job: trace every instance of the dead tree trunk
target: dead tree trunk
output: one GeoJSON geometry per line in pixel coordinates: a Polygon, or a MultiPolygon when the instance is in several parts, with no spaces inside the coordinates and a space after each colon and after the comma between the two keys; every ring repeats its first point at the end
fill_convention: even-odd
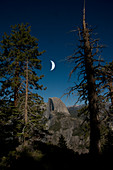
{"type": "Polygon", "coordinates": [[[89,39],[89,31],[87,27],[86,28],[85,17],[85,5],[84,3],[83,20],[83,33],[84,49],[85,65],[85,69],[87,82],[88,98],[89,103],[90,121],[90,151],[91,155],[98,155],[100,151],[100,131],[98,117],[98,113],[99,113],[97,101],[98,98],[96,90],[96,84],[94,74],[93,60],[92,55],[92,48],[89,39]]]}

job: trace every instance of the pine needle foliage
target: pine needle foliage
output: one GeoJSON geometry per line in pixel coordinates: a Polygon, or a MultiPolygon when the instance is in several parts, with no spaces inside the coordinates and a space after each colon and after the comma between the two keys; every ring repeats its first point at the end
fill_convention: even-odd
{"type": "Polygon", "coordinates": [[[44,111],[43,103],[44,105],[43,98],[38,94],[38,90],[45,90],[46,88],[39,84],[39,81],[45,76],[40,74],[39,72],[42,68],[40,56],[46,51],[39,52],[38,41],[38,39],[31,35],[31,26],[28,25],[30,24],[25,24],[21,23],[23,24],[16,24],[18,25],[11,26],[11,31],[10,35],[4,34],[2,38],[3,38],[1,42],[2,53],[0,59],[0,65],[1,69],[0,71],[1,75],[0,80],[1,85],[0,90],[1,101],[4,101],[8,103],[12,103],[12,108],[13,112],[10,118],[12,120],[17,120],[16,129],[22,129],[18,131],[18,134],[23,135],[28,134],[25,136],[29,137],[32,136],[34,132],[39,131],[43,128],[43,124],[45,120],[43,116],[43,109],[44,111]]]}

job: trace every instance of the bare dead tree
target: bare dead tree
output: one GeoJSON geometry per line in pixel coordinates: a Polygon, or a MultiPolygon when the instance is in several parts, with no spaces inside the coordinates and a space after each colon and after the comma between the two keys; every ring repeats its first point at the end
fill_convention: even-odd
{"type": "Polygon", "coordinates": [[[99,85],[96,80],[98,80],[97,75],[97,70],[100,66],[100,64],[103,60],[99,57],[100,50],[103,46],[102,45],[98,45],[99,39],[92,39],[93,31],[91,28],[88,28],[85,19],[85,0],[84,0],[83,17],[83,24],[82,28],[78,28],[79,42],[80,43],[78,46],[77,50],[75,50],[74,54],[68,57],[68,61],[73,61],[75,64],[75,66],[70,73],[70,77],[77,69],[79,69],[78,76],[79,84],[75,83],[75,86],[70,88],[69,93],[69,94],[76,90],[78,91],[79,95],[79,100],[85,100],[85,103],[88,103],[89,107],[90,119],[90,151],[91,155],[98,155],[100,152],[100,131],[99,112],[99,108],[98,95],[99,91],[98,89],[99,85]]]}

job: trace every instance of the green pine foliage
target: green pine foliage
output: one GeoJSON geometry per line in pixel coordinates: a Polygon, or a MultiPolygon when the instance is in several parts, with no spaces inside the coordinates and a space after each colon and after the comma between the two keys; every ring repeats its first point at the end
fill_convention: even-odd
{"type": "Polygon", "coordinates": [[[26,62],[28,58],[29,64],[28,62],[29,68],[29,89],[33,89],[33,88],[37,90],[42,88],[44,87],[37,82],[41,79],[42,79],[43,75],[39,76],[37,75],[37,71],[40,70],[41,70],[41,61],[39,58],[40,55],[43,54],[44,50],[43,52],[39,52],[38,47],[38,39],[32,36],[31,36],[30,32],[31,32],[30,26],[22,24],[17,24],[19,25],[11,26],[12,30],[10,35],[6,35],[8,34],[4,33],[3,39],[1,42],[1,47],[3,51],[1,59],[1,72],[3,76],[3,79],[1,80],[2,86],[1,91],[1,95],[5,98],[11,99],[9,100],[14,100],[14,89],[18,88],[17,89],[17,95],[18,95],[24,92],[25,88],[25,76],[26,74],[25,72],[26,62]]]}
{"type": "MultiPolygon", "coordinates": [[[[39,81],[45,76],[43,75],[39,75],[37,74],[42,67],[40,58],[44,51],[40,52],[39,51],[38,43],[38,39],[31,35],[31,27],[27,24],[18,24],[10,27],[12,28],[10,35],[4,34],[2,38],[1,45],[2,51],[0,59],[0,74],[1,72],[0,81],[0,92],[1,102],[7,104],[10,111],[7,119],[6,122],[11,121],[11,124],[13,127],[12,133],[14,133],[16,138],[18,137],[19,141],[24,142],[25,138],[29,139],[34,135],[39,135],[44,127],[45,121],[46,121],[43,115],[44,108],[43,104],[44,106],[43,98],[38,94],[38,90],[45,90],[46,88],[39,84],[39,81]],[[28,89],[27,93],[28,97],[27,102],[27,109],[28,115],[27,113],[28,121],[26,126],[25,123],[25,108],[26,86],[26,75],[28,71],[28,89]],[[28,67],[27,69],[26,67],[26,62],[28,67]]],[[[3,104],[2,103],[2,109],[3,111],[1,115],[7,116],[6,107],[4,108],[3,104]]]]}

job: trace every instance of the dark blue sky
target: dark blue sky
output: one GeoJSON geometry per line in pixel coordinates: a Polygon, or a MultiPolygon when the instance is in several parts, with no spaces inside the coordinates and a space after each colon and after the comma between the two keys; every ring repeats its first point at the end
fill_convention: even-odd
{"type": "MultiPolygon", "coordinates": [[[[61,97],[64,93],[67,88],[73,85],[76,80],[76,73],[69,82],[68,77],[70,72],[72,68],[72,64],[64,62],[64,60],[67,56],[71,55],[76,47],[77,41],[78,40],[77,33],[70,33],[70,31],[77,28],[77,26],[82,26],[82,18],[83,0],[1,0],[0,3],[0,40],[4,32],[10,33],[10,25],[21,23],[28,23],[31,25],[32,35],[39,39],[39,51],[46,50],[42,57],[42,65],[43,67],[41,73],[45,75],[44,79],[40,83],[44,84],[44,86],[47,86],[47,90],[40,93],[44,98],[45,102],[47,102],[49,97],[61,97]],[[50,72],[51,63],[50,65],[50,60],[53,60],[56,64],[56,69],[50,72]]],[[[97,26],[96,32],[98,33],[98,37],[100,38],[100,42],[107,45],[107,48],[104,49],[102,55],[106,62],[112,61],[113,57],[113,0],[86,0],[86,22],[90,25],[97,26]]],[[[76,101],[77,97],[76,95],[68,98],[64,97],[62,98],[63,102],[67,105],[73,105],[76,101]]]]}

